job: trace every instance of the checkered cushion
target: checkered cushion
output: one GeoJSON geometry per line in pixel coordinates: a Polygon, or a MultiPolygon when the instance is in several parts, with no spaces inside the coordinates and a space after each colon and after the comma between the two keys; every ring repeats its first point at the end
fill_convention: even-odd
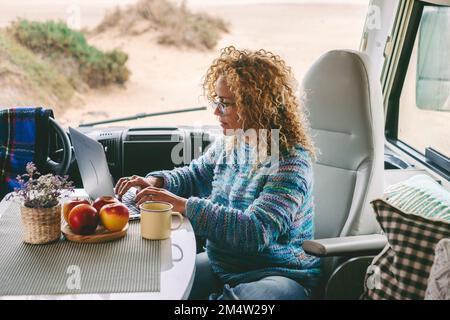
{"type": "Polygon", "coordinates": [[[372,202],[377,218],[388,239],[388,245],[373,261],[365,280],[365,291],[362,297],[364,299],[424,299],[431,268],[434,258],[436,244],[443,238],[450,238],[450,222],[442,219],[432,219],[409,213],[405,213],[380,198],[372,202]]]}

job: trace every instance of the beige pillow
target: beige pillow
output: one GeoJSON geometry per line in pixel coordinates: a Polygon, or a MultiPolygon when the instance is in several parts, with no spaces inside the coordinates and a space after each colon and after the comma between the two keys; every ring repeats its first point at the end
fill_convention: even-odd
{"type": "Polygon", "coordinates": [[[450,239],[442,239],[436,246],[435,253],[435,257],[428,281],[428,286],[426,291],[425,300],[450,300],[450,239]]]}

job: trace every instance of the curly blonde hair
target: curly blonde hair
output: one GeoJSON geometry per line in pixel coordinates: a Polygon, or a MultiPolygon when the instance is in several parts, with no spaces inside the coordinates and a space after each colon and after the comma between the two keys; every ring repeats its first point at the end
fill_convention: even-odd
{"type": "MultiPolygon", "coordinates": [[[[309,136],[309,125],[302,106],[296,96],[295,91],[297,84],[291,70],[279,56],[262,49],[257,51],[239,50],[231,46],[222,49],[219,57],[215,59],[207,71],[204,81],[203,86],[206,97],[211,100],[216,99],[215,85],[219,77],[223,76],[236,100],[237,114],[243,125],[244,130],[252,128],[256,130],[261,129],[267,129],[269,133],[268,142],[272,139],[270,129],[279,129],[279,148],[282,153],[292,151],[294,145],[299,144],[310,153],[311,158],[315,158],[315,152],[313,144],[309,136]]],[[[270,143],[266,146],[270,153],[270,143]]]]}

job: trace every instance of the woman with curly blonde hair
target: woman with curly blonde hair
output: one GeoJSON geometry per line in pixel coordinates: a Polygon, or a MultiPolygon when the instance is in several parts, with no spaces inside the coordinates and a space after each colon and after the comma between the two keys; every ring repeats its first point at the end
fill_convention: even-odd
{"type": "Polygon", "coordinates": [[[189,166],[168,171],[151,172],[145,178],[134,176],[130,179],[121,178],[116,186],[119,194],[124,194],[132,185],[143,188],[135,197],[138,204],[149,200],[171,202],[176,210],[188,217],[197,236],[206,238],[206,251],[197,255],[195,278],[190,299],[309,299],[316,286],[319,273],[319,260],[306,254],[302,248],[303,241],[313,239],[313,200],[312,193],[313,181],[312,162],[315,156],[313,146],[308,134],[308,125],[295,92],[295,81],[290,69],[281,58],[264,50],[252,51],[226,47],[208,69],[204,83],[205,92],[222,127],[223,135],[199,158],[191,162],[189,166]]]}

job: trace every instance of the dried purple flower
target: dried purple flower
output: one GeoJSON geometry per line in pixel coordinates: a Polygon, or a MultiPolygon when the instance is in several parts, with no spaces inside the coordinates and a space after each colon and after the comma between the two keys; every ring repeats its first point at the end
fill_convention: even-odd
{"type": "Polygon", "coordinates": [[[18,199],[22,202],[24,206],[32,208],[45,208],[52,207],[58,204],[60,199],[68,196],[72,192],[75,190],[72,182],[68,180],[68,176],[61,177],[61,176],[50,174],[42,175],[38,172],[34,163],[30,162],[26,166],[26,173],[17,177],[17,180],[20,186],[19,188],[15,188],[13,193],[8,196],[7,200],[14,198],[14,199],[18,199]]]}

